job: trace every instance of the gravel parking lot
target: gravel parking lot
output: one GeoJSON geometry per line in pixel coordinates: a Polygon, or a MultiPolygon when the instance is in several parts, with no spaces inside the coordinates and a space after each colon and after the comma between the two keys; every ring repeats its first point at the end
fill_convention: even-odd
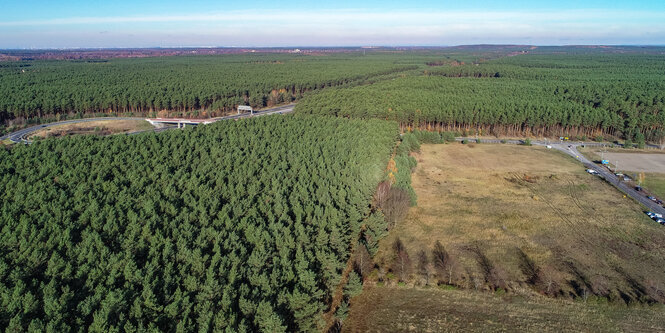
{"type": "Polygon", "coordinates": [[[652,154],[630,153],[608,153],[610,152],[604,154],[605,158],[615,165],[618,163],[619,170],[625,171],[642,172],[648,172],[665,173],[665,154],[652,154]]]}

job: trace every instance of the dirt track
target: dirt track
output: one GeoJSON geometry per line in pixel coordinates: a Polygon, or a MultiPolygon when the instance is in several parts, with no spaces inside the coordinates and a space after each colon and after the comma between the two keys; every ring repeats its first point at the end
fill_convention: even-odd
{"type": "Polygon", "coordinates": [[[630,153],[605,153],[604,155],[611,163],[616,165],[618,161],[618,169],[623,171],[644,172],[650,172],[665,173],[665,154],[652,154],[630,153]]]}

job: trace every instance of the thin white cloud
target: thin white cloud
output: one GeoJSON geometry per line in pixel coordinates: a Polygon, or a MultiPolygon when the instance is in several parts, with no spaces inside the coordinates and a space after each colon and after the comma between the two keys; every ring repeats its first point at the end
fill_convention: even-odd
{"type": "Polygon", "coordinates": [[[264,11],[255,12],[241,11],[207,14],[165,15],[126,16],[104,17],[74,17],[37,20],[28,20],[0,22],[0,27],[45,26],[66,25],[90,25],[110,23],[160,23],[193,22],[258,22],[266,24],[273,23],[296,22],[303,24],[310,24],[330,22],[346,22],[350,21],[372,23],[409,22],[419,22],[425,25],[439,21],[468,21],[472,22],[485,21],[526,21],[531,22],[542,21],[568,22],[573,21],[613,20],[665,20],[665,12],[649,11],[592,10],[525,11],[446,11],[424,12],[416,11],[396,12],[392,11],[382,12],[355,10],[317,11],[292,11],[286,12],[264,11]]]}
{"type": "Polygon", "coordinates": [[[528,43],[541,44],[584,43],[599,44],[608,43],[665,44],[665,12],[601,10],[513,11],[380,11],[356,10],[300,11],[238,11],[219,13],[101,17],[79,17],[0,22],[0,47],[57,47],[70,45],[116,47],[214,45],[260,46],[379,45],[442,45],[484,43],[528,43]]]}

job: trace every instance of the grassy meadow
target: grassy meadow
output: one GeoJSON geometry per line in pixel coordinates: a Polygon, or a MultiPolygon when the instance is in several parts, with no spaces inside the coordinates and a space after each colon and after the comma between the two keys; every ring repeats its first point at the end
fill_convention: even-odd
{"type": "MultiPolygon", "coordinates": [[[[412,183],[418,197],[418,205],[411,208],[405,220],[396,226],[381,243],[375,260],[379,267],[390,267],[394,257],[392,246],[397,236],[403,241],[415,266],[417,251],[424,250],[429,253],[438,240],[458,263],[450,277],[451,284],[467,289],[514,290],[525,288],[557,298],[574,299],[600,298],[621,303],[665,302],[665,229],[644,215],[640,206],[597,177],[588,174],[578,162],[558,152],[541,147],[471,144],[449,144],[445,145],[423,145],[417,154],[418,164],[412,176],[412,183]]],[[[378,278],[391,284],[389,270],[378,278]]],[[[422,283],[414,270],[411,275],[416,284],[422,283]]]]}

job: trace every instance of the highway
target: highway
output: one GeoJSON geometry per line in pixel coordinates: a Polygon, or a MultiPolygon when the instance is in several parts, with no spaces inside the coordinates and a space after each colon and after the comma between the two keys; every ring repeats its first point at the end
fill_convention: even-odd
{"type": "Polygon", "coordinates": [[[649,211],[665,215],[665,208],[647,198],[643,192],[637,191],[634,187],[630,186],[606,168],[598,165],[589,160],[577,150],[577,147],[585,143],[572,143],[570,144],[561,144],[551,145],[552,147],[569,155],[577,159],[584,164],[585,167],[596,171],[608,182],[616,187],[630,197],[647,207],[649,211]]]}
{"type": "Polygon", "coordinates": [[[29,134],[44,128],[61,125],[67,124],[88,122],[92,121],[109,120],[125,120],[142,119],[144,118],[130,117],[104,117],[100,118],[90,118],[70,120],[38,125],[33,126],[22,129],[8,134],[0,137],[0,141],[8,139],[15,143],[23,142],[25,143],[29,142],[28,138],[29,134]]]}
{"type": "MultiPolygon", "coordinates": [[[[144,119],[146,118],[134,117],[102,117],[100,118],[89,118],[70,120],[37,125],[25,128],[0,137],[0,141],[8,139],[15,143],[28,143],[31,141],[28,138],[30,134],[41,129],[66,124],[79,123],[104,120],[127,120],[144,119]]],[[[291,104],[258,111],[256,111],[252,114],[246,113],[216,118],[212,118],[214,121],[239,119],[249,117],[267,115],[277,113],[288,113],[293,111],[295,104],[291,104]]],[[[154,131],[161,131],[176,128],[174,125],[162,128],[155,128],[154,131]]],[[[132,132],[131,134],[141,133],[146,131],[132,132]]]]}

